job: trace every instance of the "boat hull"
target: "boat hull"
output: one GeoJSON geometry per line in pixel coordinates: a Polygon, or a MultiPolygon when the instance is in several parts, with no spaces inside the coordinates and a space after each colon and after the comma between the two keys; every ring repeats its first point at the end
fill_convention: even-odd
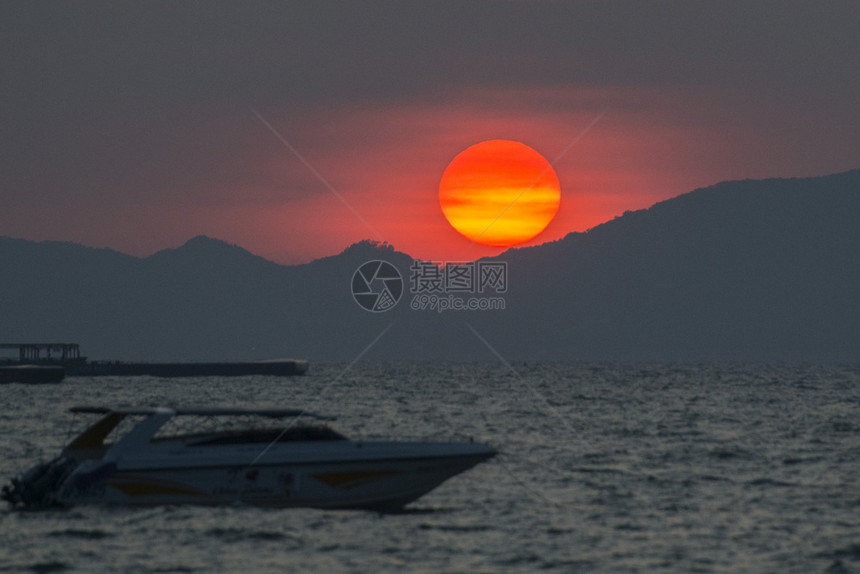
{"type": "Polygon", "coordinates": [[[33,467],[0,491],[0,497],[17,507],[42,508],[55,505],[110,504],[138,506],[175,505],[246,505],[271,507],[360,508],[388,511],[400,509],[450,478],[497,454],[495,450],[485,444],[469,442],[352,441],[327,426],[295,423],[298,417],[320,420],[331,419],[302,409],[217,407],[140,407],[116,408],[83,406],[71,408],[74,413],[103,415],[66,446],[57,458],[33,467]],[[293,418],[293,423],[282,427],[255,427],[244,423],[241,428],[224,427],[193,432],[177,426],[162,433],[163,427],[175,417],[236,420],[246,417],[269,419],[293,418]],[[132,427],[109,443],[104,440],[131,416],[132,427]]]}
{"type": "Polygon", "coordinates": [[[390,511],[399,509],[435,488],[448,479],[493,456],[495,451],[482,445],[476,445],[474,451],[440,455],[327,462],[323,461],[303,463],[287,462],[266,464],[211,466],[191,468],[147,468],[103,462],[81,465],[63,483],[55,498],[63,505],[91,504],[116,504],[138,506],[173,505],[201,505],[214,506],[239,504],[264,507],[305,507],[337,509],[351,508],[390,511]]]}

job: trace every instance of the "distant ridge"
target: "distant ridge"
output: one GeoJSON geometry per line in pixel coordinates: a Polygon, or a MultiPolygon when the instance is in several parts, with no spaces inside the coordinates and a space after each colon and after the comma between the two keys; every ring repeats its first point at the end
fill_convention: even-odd
{"type": "Polygon", "coordinates": [[[336,255],[301,265],[281,266],[222,241],[200,236],[175,249],[140,258],[70,243],[38,242],[0,237],[0,266],[5,272],[0,287],[0,340],[77,340],[90,357],[132,360],[252,360],[291,355],[317,361],[354,359],[385,329],[385,335],[365,355],[372,359],[497,360],[468,327],[475,329],[501,354],[514,360],[630,360],[859,361],[860,352],[860,169],[824,177],[731,181],[696,190],[544,245],[509,250],[494,259],[508,263],[509,286],[504,311],[437,312],[411,310],[409,287],[411,257],[386,244],[363,241],[336,255]],[[375,314],[362,310],[351,297],[350,280],[357,267],[369,259],[384,259],[399,268],[406,285],[406,297],[390,312],[375,314]]]}
{"type": "Polygon", "coordinates": [[[558,339],[549,338],[543,352],[556,357],[567,344],[568,356],[582,358],[599,356],[632,358],[779,360],[860,360],[860,225],[860,169],[825,177],[732,181],[701,189],[659,203],[646,210],[631,212],[583,233],[573,233],[552,244],[507,252],[499,257],[509,261],[518,276],[527,278],[528,294],[522,293],[521,308],[537,329],[540,323],[551,325],[558,339]],[[555,301],[556,305],[542,306],[536,301],[555,301]]]}

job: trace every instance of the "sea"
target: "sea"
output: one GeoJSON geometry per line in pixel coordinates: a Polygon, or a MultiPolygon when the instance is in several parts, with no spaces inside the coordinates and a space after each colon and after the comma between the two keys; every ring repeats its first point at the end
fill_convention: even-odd
{"type": "Polygon", "coordinates": [[[432,363],[313,364],[306,377],[172,378],[69,378],[57,385],[0,385],[0,478],[4,483],[39,460],[55,456],[82,417],[67,412],[72,405],[172,405],[298,407],[338,417],[332,426],[353,438],[473,440],[491,443],[501,454],[448,481],[396,514],[355,511],[173,506],[142,509],[100,506],[34,511],[0,509],[0,572],[165,573],[371,572],[796,573],[860,573],[860,365],[574,363],[570,364],[432,363]]]}

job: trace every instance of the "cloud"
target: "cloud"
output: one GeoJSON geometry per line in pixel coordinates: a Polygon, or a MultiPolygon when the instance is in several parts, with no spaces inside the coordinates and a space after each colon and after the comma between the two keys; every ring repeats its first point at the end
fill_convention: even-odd
{"type": "Polygon", "coordinates": [[[756,88],[815,83],[811,88],[858,88],[854,65],[860,42],[853,30],[860,8],[853,2],[830,3],[827,10],[802,2],[773,4],[737,1],[706,5],[677,2],[564,3],[560,2],[399,2],[183,3],[29,4],[7,5],[2,23],[6,47],[3,65],[13,83],[13,103],[25,108],[35,105],[61,113],[81,109],[128,112],[200,105],[227,106],[250,99],[260,104],[318,102],[331,104],[410,100],[434,95],[451,87],[553,86],[728,85],[747,83],[756,88]]]}

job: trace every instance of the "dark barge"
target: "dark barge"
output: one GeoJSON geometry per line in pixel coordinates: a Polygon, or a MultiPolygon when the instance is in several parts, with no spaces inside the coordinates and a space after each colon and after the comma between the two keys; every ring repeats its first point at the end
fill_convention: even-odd
{"type": "Polygon", "coordinates": [[[66,374],[64,367],[57,365],[8,364],[0,363],[0,384],[15,383],[33,384],[54,383],[62,381],[66,374]]]}
{"type": "Polygon", "coordinates": [[[307,371],[308,361],[295,359],[242,362],[135,362],[113,361],[91,361],[80,355],[79,344],[61,343],[16,344],[0,344],[0,349],[18,348],[18,360],[0,361],[0,368],[30,366],[62,369],[66,376],[142,376],[171,377],[245,376],[252,375],[286,376],[301,375],[307,371]]]}

